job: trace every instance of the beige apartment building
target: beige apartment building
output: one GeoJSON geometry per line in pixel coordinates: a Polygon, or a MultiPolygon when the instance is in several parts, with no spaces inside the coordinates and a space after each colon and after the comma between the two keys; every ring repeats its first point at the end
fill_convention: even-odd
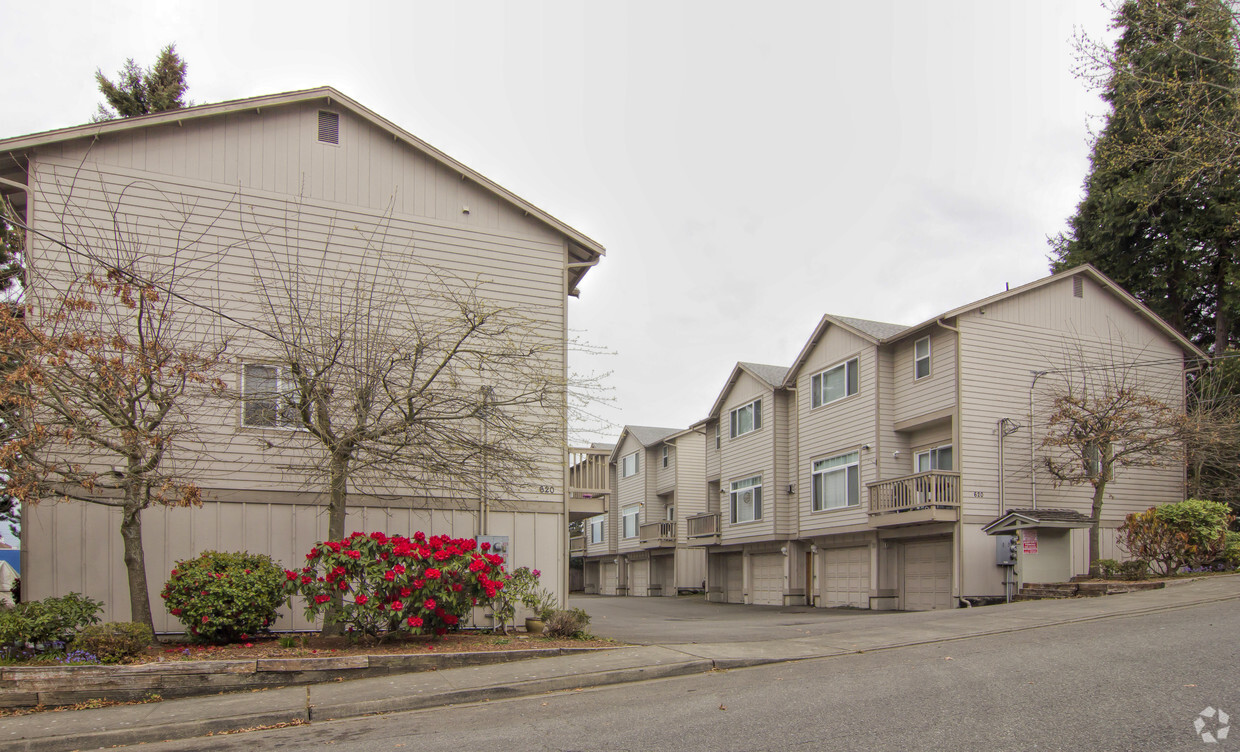
{"type": "MultiPolygon", "coordinates": [[[[957,607],[970,598],[1003,596],[1012,573],[998,563],[995,538],[987,532],[1025,530],[1014,582],[1066,577],[1088,571],[1087,524],[1092,486],[1057,485],[1043,465],[1040,447],[1052,398],[1065,389],[1116,374],[1182,409],[1185,370],[1206,355],[1093,267],[1079,267],[946,312],[911,327],[830,315],[824,316],[789,369],[739,363],[705,420],[707,512],[687,519],[689,541],[708,551],[708,599],[740,603],[917,610],[957,607]]],[[[1102,517],[1103,557],[1124,558],[1114,545],[1114,531],[1128,513],[1184,498],[1184,467],[1173,461],[1161,467],[1125,467],[1108,483],[1102,517]]]]}
{"type": "MultiPolygon", "coordinates": [[[[202,508],[148,508],[143,515],[147,573],[157,630],[180,631],[178,623],[159,608],[158,593],[174,562],[208,549],[265,553],[291,567],[326,533],[325,483],[307,477],[307,461],[288,445],[289,426],[257,420],[235,400],[271,353],[258,302],[276,282],[263,246],[278,234],[317,275],[352,268],[383,244],[400,244],[428,271],[424,275],[385,280],[416,302],[430,276],[477,281],[479,296],[496,305],[521,311],[533,324],[532,342],[552,360],[548,367],[566,375],[567,299],[605,250],[593,240],[332,88],[318,88],[73,127],[0,141],[0,190],[31,228],[29,255],[34,297],[44,293],[39,284],[93,253],[108,256],[118,243],[134,244],[143,258],[173,258],[199,276],[192,293],[227,312],[230,367],[222,377],[233,400],[203,403],[199,424],[201,444],[182,456],[204,494],[202,508]]],[[[510,564],[556,573],[542,583],[558,593],[566,592],[569,505],[565,425],[530,443],[542,470],[518,490],[483,498],[457,488],[351,487],[347,531],[508,536],[510,564]]],[[[33,599],[76,591],[105,601],[105,620],[129,619],[118,510],[85,503],[48,503],[23,509],[23,594],[33,599]]],[[[307,627],[299,612],[283,616],[279,627],[307,627]]],[[[487,375],[502,386],[504,372],[487,375]]]]}
{"type": "Polygon", "coordinates": [[[639,426],[625,426],[611,454],[611,495],[605,513],[584,520],[584,589],[587,593],[639,596],[674,596],[684,591],[701,590],[705,584],[705,550],[689,545],[685,520],[706,511],[704,475],[705,438],[701,431],[639,426]]]}

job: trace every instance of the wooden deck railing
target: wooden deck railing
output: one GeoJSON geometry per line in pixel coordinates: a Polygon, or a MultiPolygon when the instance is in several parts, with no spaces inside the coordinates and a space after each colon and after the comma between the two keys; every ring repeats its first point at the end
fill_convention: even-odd
{"type": "Polygon", "coordinates": [[[609,463],[611,451],[606,449],[580,448],[570,448],[568,464],[568,485],[570,494],[588,497],[600,496],[610,494],[610,472],[609,463]]]}
{"type": "Polygon", "coordinates": [[[688,517],[686,520],[687,530],[686,528],[687,537],[691,539],[695,538],[712,537],[719,535],[719,513],[707,513],[688,517]]]}
{"type": "Polygon", "coordinates": [[[570,537],[569,552],[571,556],[575,556],[584,555],[586,548],[586,541],[585,536],[574,536],[570,537]]]}
{"type": "Polygon", "coordinates": [[[676,523],[671,521],[657,521],[659,522],[646,523],[639,526],[639,538],[642,543],[663,542],[670,542],[674,543],[676,539],[676,523]]]}
{"type": "Polygon", "coordinates": [[[960,473],[937,471],[931,471],[869,484],[869,514],[875,515],[927,508],[958,508],[960,504],[960,473]]]}

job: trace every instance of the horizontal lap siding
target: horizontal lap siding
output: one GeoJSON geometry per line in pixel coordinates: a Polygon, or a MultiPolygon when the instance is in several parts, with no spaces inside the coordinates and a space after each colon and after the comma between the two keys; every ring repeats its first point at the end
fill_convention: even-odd
{"type": "Polygon", "coordinates": [[[955,407],[956,333],[936,327],[925,333],[902,340],[891,347],[893,392],[891,420],[896,423],[955,407]],[[931,374],[918,380],[914,378],[914,362],[915,342],[929,335],[931,339],[931,374]]]}
{"type": "Polygon", "coordinates": [[[771,387],[742,371],[721,407],[719,420],[722,431],[720,466],[721,470],[720,519],[722,539],[764,535],[769,536],[774,534],[775,504],[779,498],[775,468],[773,436],[775,421],[771,420],[775,404],[771,387]],[[758,475],[762,476],[762,520],[737,524],[731,522],[730,483],[758,475]],[[762,427],[736,438],[730,438],[730,414],[732,410],[750,403],[756,399],[762,399],[762,427]]]}
{"type": "Polygon", "coordinates": [[[411,147],[395,141],[392,135],[347,112],[340,112],[340,145],[321,144],[317,137],[317,112],[334,108],[302,103],[206,120],[147,128],[103,137],[93,145],[85,140],[47,147],[46,151],[78,163],[83,159],[158,175],[191,179],[360,207],[378,212],[395,211],[503,233],[534,234],[550,242],[558,242],[553,230],[524,216],[524,212],[411,147]]]}
{"type": "MultiPolygon", "coordinates": [[[[407,216],[381,216],[352,208],[299,204],[283,196],[249,194],[240,197],[234,189],[185,181],[174,183],[159,176],[93,163],[80,167],[61,159],[38,162],[32,176],[36,220],[45,231],[54,231],[57,214],[68,215],[67,239],[74,244],[96,245],[95,255],[114,255],[112,211],[120,211],[124,241],[139,244],[143,256],[179,247],[190,298],[261,330],[234,328],[231,352],[235,362],[220,373],[231,395],[239,393],[242,361],[260,361],[273,353],[267,320],[260,304],[260,280],[269,285],[279,274],[254,269],[274,270],[279,258],[271,256],[266,244],[287,242],[269,232],[288,216],[295,227],[278,233],[301,245],[297,260],[304,269],[324,271],[326,280],[353,273],[359,264],[375,261],[373,235],[384,235],[398,269],[409,246],[419,261],[469,280],[481,278],[480,294],[499,305],[517,307],[535,323],[537,336],[552,346],[549,364],[557,371],[563,368],[563,245],[432,223],[407,216]],[[330,234],[331,253],[321,250],[330,234]]],[[[240,407],[234,402],[218,401],[200,408],[201,444],[173,454],[169,464],[194,462],[198,481],[210,496],[211,490],[311,490],[322,485],[310,461],[317,453],[284,445],[297,440],[287,432],[240,428],[240,407]]],[[[35,279],[61,277],[67,270],[56,248],[41,240],[32,248],[31,263],[35,279]]],[[[542,480],[531,484],[561,486],[562,462],[557,442],[550,436],[543,447],[542,480]]],[[[374,275],[415,294],[419,279],[378,272],[374,275]]],[[[523,498],[559,505],[558,495],[531,493],[523,498]]],[[[79,268],[91,261],[79,255],[73,259],[79,268]]],[[[415,303],[429,316],[435,313],[423,303],[415,303]]]]}
{"type": "MultiPolygon", "coordinates": [[[[166,611],[159,593],[175,563],[207,550],[265,552],[284,568],[299,568],[305,562],[305,555],[326,533],[326,507],[285,504],[205,504],[199,508],[148,508],[142,515],[143,539],[152,612],[157,632],[181,632],[184,627],[166,611]]],[[[105,602],[104,621],[130,620],[127,574],[123,565],[119,510],[83,503],[47,503],[26,507],[23,517],[23,546],[30,551],[55,551],[55,557],[32,557],[23,575],[23,596],[32,600],[76,591],[105,602]]],[[[563,516],[555,514],[491,511],[488,533],[510,536],[509,564],[555,572],[563,554],[563,516]]],[[[472,538],[477,532],[477,514],[464,510],[395,509],[354,505],[349,511],[345,533],[356,531],[408,535],[420,530],[429,534],[472,538]]],[[[302,629],[314,626],[305,620],[300,603],[281,608],[275,629],[302,629]]]]}
{"type": "MultiPolygon", "coordinates": [[[[1078,365],[1081,353],[1095,365],[1131,362],[1146,364],[1130,371],[1143,385],[1162,394],[1177,407],[1182,400],[1181,350],[1156,328],[1090,280],[1085,280],[1084,299],[1073,298],[1070,278],[985,308],[985,314],[974,312],[960,316],[962,376],[961,440],[963,469],[962,488],[965,515],[994,516],[998,514],[997,422],[1004,416],[1019,421],[1021,428],[1004,440],[1006,508],[1027,507],[1031,502],[1029,400],[1033,372],[1078,365]]],[[[1143,510],[1154,504],[1183,498],[1183,469],[1177,462],[1163,468],[1118,468],[1116,478],[1107,485],[1103,520],[1118,521],[1130,512],[1143,510]]],[[[1070,508],[1089,514],[1091,489],[1089,485],[1055,488],[1046,469],[1036,470],[1037,506],[1045,508],[1070,508]]],[[[1034,444],[1044,435],[1046,417],[1056,387],[1062,385],[1062,375],[1049,374],[1039,378],[1034,396],[1034,444]]]]}
{"type": "Polygon", "coordinates": [[[808,356],[797,377],[798,441],[799,448],[796,469],[796,498],[800,513],[799,533],[803,537],[828,532],[834,527],[863,524],[868,521],[866,484],[876,480],[875,452],[879,381],[877,347],[866,340],[833,325],[827,329],[821,340],[808,356]],[[859,451],[861,497],[859,507],[817,512],[812,511],[812,461],[852,451],[859,451]],[[858,390],[856,394],[816,408],[811,407],[811,382],[813,375],[854,357],[858,358],[858,390]],[[860,446],[871,443],[872,451],[861,451],[860,446]]]}
{"type": "Polygon", "coordinates": [[[707,512],[706,485],[704,471],[705,437],[695,432],[691,432],[676,439],[675,457],[676,477],[675,485],[677,540],[680,545],[688,542],[686,518],[707,512]]]}
{"type": "MultiPolygon", "coordinates": [[[[616,483],[613,487],[616,501],[613,508],[616,516],[614,524],[618,551],[631,551],[640,549],[639,537],[627,539],[623,538],[623,511],[626,507],[646,502],[647,476],[649,460],[648,454],[640,442],[627,433],[616,454],[616,483]],[[636,474],[625,478],[620,476],[623,463],[623,458],[635,452],[638,457],[638,470],[636,474]]],[[[646,521],[644,507],[639,510],[638,517],[639,525],[646,521]]]]}

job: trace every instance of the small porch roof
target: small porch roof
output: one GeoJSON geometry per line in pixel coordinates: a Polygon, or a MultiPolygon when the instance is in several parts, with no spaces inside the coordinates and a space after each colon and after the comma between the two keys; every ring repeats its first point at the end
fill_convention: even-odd
{"type": "Polygon", "coordinates": [[[1093,523],[1091,518],[1075,510],[1061,509],[1012,509],[981,528],[988,535],[1006,534],[1017,530],[1031,528],[1087,528],[1093,523]]]}

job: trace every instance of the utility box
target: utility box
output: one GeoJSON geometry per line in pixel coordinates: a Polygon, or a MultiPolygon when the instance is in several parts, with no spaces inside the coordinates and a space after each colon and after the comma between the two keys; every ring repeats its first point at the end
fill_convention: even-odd
{"type": "Polygon", "coordinates": [[[995,535],[996,551],[996,564],[999,566],[1015,566],[1017,562],[1017,537],[1014,535],[995,535]]]}

